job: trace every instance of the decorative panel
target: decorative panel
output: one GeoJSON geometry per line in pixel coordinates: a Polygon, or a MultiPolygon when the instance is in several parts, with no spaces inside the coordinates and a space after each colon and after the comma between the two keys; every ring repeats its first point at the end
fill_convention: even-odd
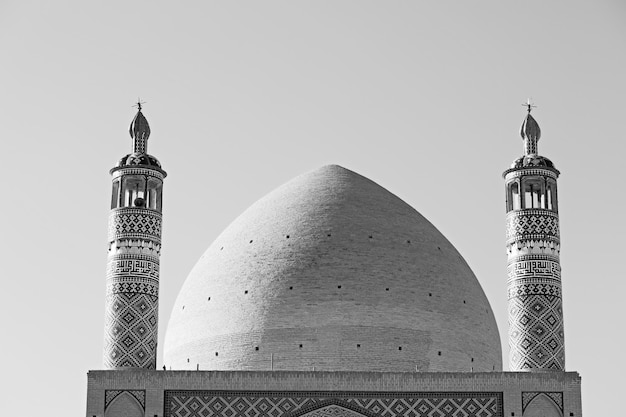
{"type": "Polygon", "coordinates": [[[125,207],[111,210],[109,217],[109,232],[108,230],[109,241],[126,238],[149,239],[160,243],[161,233],[162,217],[160,213],[155,210],[125,207]]]}
{"type": "Polygon", "coordinates": [[[502,393],[492,392],[461,392],[427,393],[403,392],[397,393],[353,392],[257,392],[206,391],[165,391],[164,417],[211,417],[215,416],[236,417],[297,417],[301,416],[322,417],[354,417],[359,414],[370,417],[418,417],[423,416],[454,417],[503,417],[502,393]]]}

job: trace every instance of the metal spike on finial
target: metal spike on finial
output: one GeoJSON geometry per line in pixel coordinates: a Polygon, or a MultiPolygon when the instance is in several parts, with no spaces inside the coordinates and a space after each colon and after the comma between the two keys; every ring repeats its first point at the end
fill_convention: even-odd
{"type": "Polygon", "coordinates": [[[528,113],[531,113],[532,109],[537,107],[536,105],[532,104],[531,99],[532,98],[528,98],[526,103],[522,104],[522,105],[527,107],[528,113]]]}
{"type": "Polygon", "coordinates": [[[139,112],[142,110],[142,104],[144,104],[147,102],[142,102],[138,96],[138,100],[136,104],[131,107],[133,107],[137,108],[139,112]]]}

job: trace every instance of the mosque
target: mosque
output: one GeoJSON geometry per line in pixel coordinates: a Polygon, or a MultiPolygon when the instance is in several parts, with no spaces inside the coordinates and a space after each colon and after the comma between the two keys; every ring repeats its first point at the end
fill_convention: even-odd
{"type": "Polygon", "coordinates": [[[130,127],[132,150],[113,168],[111,209],[109,217],[104,370],[88,371],[87,417],[426,417],[582,416],[580,374],[565,369],[557,185],[559,172],[550,160],[538,154],[537,143],[542,134],[529,106],[521,130],[525,153],[503,172],[506,194],[506,246],[508,257],[509,372],[503,372],[501,343],[494,313],[476,277],[454,246],[422,215],[395,195],[369,179],[338,165],[328,165],[293,179],[257,201],[220,234],[196,264],[179,293],[166,330],[163,369],[156,365],[163,184],[166,174],[157,159],[146,152],[150,129],[140,105],[130,127]]]}

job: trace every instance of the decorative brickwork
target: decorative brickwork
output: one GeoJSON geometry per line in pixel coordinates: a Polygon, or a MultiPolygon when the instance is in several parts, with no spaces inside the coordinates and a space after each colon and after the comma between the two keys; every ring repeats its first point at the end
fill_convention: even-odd
{"type": "Polygon", "coordinates": [[[124,393],[127,393],[134,397],[145,411],[145,390],[106,390],[105,393],[105,411],[111,403],[120,395],[124,393]]]}
{"type": "Polygon", "coordinates": [[[561,307],[562,303],[559,297],[540,292],[536,294],[531,294],[512,297],[509,300],[509,335],[511,347],[510,365],[512,369],[518,370],[533,369],[544,369],[563,370],[564,356],[562,311],[561,307]]]}
{"type": "Polygon", "coordinates": [[[115,209],[111,211],[109,218],[109,240],[112,241],[116,239],[127,238],[150,239],[160,244],[161,232],[161,214],[154,210],[124,207],[126,208],[115,209]]]}
{"type": "Polygon", "coordinates": [[[544,395],[552,401],[559,409],[563,413],[563,392],[522,392],[522,411],[524,412],[530,403],[536,398],[541,395],[544,395]]]}
{"type": "Polygon", "coordinates": [[[508,266],[508,280],[510,367],[511,371],[541,369],[564,370],[564,343],[561,289],[561,271],[558,252],[559,238],[558,213],[545,210],[528,209],[511,211],[507,216],[507,237],[509,261],[508,266]]]}
{"type": "Polygon", "coordinates": [[[558,216],[554,211],[528,209],[509,212],[507,216],[507,237],[509,261],[508,266],[508,280],[510,367],[511,371],[541,369],[564,370],[564,343],[561,289],[561,272],[558,249],[559,239],[558,216]]]}
{"type": "Polygon", "coordinates": [[[128,292],[112,292],[107,294],[106,303],[105,332],[105,368],[136,367],[155,369],[156,365],[157,332],[158,316],[158,296],[150,295],[130,291],[128,292]]]}
{"type": "Polygon", "coordinates": [[[559,237],[559,226],[557,213],[546,210],[532,209],[525,209],[525,210],[509,212],[507,216],[507,242],[511,242],[522,239],[527,240],[553,240],[558,241],[559,237]]]}
{"type": "Polygon", "coordinates": [[[110,250],[107,268],[107,290],[105,328],[104,364],[106,368],[139,367],[152,369],[156,368],[156,359],[158,312],[158,290],[159,268],[158,252],[153,250],[157,244],[160,251],[161,221],[161,214],[155,210],[131,208],[112,209],[109,219],[109,239],[116,250],[110,250]],[[123,247],[126,251],[118,250],[123,247]]]}
{"type": "Polygon", "coordinates": [[[210,417],[214,416],[243,417],[301,417],[353,417],[361,415],[372,417],[411,417],[428,416],[451,417],[461,416],[468,417],[490,417],[503,416],[502,393],[492,392],[442,392],[417,393],[413,392],[397,393],[362,392],[256,392],[205,391],[165,391],[164,417],[210,417]]]}

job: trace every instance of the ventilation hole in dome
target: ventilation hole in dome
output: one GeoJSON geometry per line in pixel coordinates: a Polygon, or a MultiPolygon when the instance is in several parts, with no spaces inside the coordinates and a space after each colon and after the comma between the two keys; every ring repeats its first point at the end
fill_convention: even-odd
{"type": "Polygon", "coordinates": [[[188,357],[187,360],[188,364],[190,361],[190,359],[188,357]]]}
{"type": "Polygon", "coordinates": [[[244,294],[248,294],[248,290],[246,290],[245,289],[244,294]]]}
{"type": "Polygon", "coordinates": [[[185,308],[185,306],[182,306],[182,310],[186,309],[185,308]]]}
{"type": "Polygon", "coordinates": [[[369,239],[372,239],[373,237],[373,235],[369,235],[369,239]]]}
{"type": "Polygon", "coordinates": [[[463,300],[463,304],[466,304],[466,300],[463,300]]]}
{"type": "Polygon", "coordinates": [[[343,287],[340,285],[339,284],[337,288],[340,289],[343,287]]]}
{"type": "Polygon", "coordinates": [[[401,345],[400,347],[399,345],[398,350],[401,351],[402,349],[401,345]]]}
{"type": "Polygon", "coordinates": [[[211,299],[211,297],[209,297],[208,296],[207,301],[210,301],[211,299]]]}
{"type": "Polygon", "coordinates": [[[471,358],[471,362],[474,362],[474,358],[471,358]]]}
{"type": "Polygon", "coordinates": [[[215,356],[218,356],[218,352],[215,352],[215,356]]]}
{"type": "Polygon", "coordinates": [[[291,286],[290,285],[289,290],[292,290],[293,288],[293,286],[291,286]]]}
{"type": "Polygon", "coordinates": [[[223,245],[220,249],[221,250],[225,249],[224,248],[223,245]]]}
{"type": "Polygon", "coordinates": [[[511,412],[511,416],[514,417],[515,415],[515,413],[513,412],[511,412]]]}
{"type": "Polygon", "coordinates": [[[259,348],[257,345],[255,348],[255,351],[258,351],[259,349],[259,348]]]}
{"type": "Polygon", "coordinates": [[[407,240],[407,244],[411,244],[411,240],[407,240]]]}
{"type": "Polygon", "coordinates": [[[253,243],[253,240],[250,240],[249,242],[250,244],[253,243]]]}
{"type": "Polygon", "coordinates": [[[330,232],[328,235],[327,233],[327,237],[331,237],[331,236],[330,232]]]}
{"type": "Polygon", "coordinates": [[[302,348],[304,346],[301,344],[299,344],[299,348],[302,348]]]}
{"type": "Polygon", "coordinates": [[[438,351],[438,356],[441,356],[442,354],[442,352],[440,351],[438,351]]]}
{"type": "Polygon", "coordinates": [[[387,291],[389,291],[389,288],[384,289],[387,291]]]}
{"type": "Polygon", "coordinates": [[[361,347],[361,345],[359,344],[355,345],[357,346],[357,349],[361,347]]]}
{"type": "Polygon", "coordinates": [[[432,293],[429,293],[429,297],[432,297],[432,293]]]}
{"type": "Polygon", "coordinates": [[[437,249],[440,250],[442,249],[438,246],[437,249]]]}
{"type": "Polygon", "coordinates": [[[286,238],[289,239],[290,237],[290,235],[286,235],[286,238]]]}

